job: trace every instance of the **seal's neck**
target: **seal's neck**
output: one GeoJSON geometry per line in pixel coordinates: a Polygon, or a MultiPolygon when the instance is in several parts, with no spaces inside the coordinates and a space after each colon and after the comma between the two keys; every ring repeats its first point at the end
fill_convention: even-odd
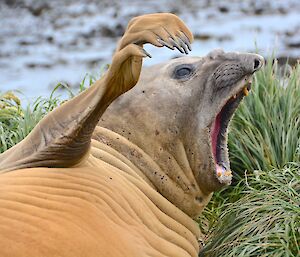
{"type": "Polygon", "coordinates": [[[211,194],[205,195],[200,189],[190,167],[183,144],[179,140],[172,143],[172,152],[155,140],[152,145],[135,144],[120,134],[99,126],[97,126],[93,136],[93,145],[103,150],[100,154],[97,150],[92,151],[93,155],[115,166],[122,165],[121,169],[133,174],[132,175],[137,176],[146,182],[173,204],[191,217],[195,217],[199,215],[210,199],[211,194]],[[122,161],[117,163],[111,155],[122,161]]]}

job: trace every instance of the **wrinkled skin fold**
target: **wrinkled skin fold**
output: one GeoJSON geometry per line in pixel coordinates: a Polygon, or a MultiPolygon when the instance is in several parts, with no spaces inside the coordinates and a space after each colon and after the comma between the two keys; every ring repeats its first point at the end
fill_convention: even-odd
{"type": "Polygon", "coordinates": [[[23,257],[28,256],[100,257],[137,256],[198,256],[200,231],[193,218],[198,216],[209,201],[213,192],[230,183],[231,179],[227,149],[227,128],[232,114],[250,87],[252,74],[261,67],[263,60],[259,55],[214,51],[204,57],[183,57],[142,70],[142,59],[151,55],[142,48],[146,43],[187,53],[191,50],[192,34],[183,22],[173,14],[161,13],[141,16],[131,20],[118,46],[109,69],[92,87],[48,114],[24,140],[0,156],[0,242],[1,256],[23,257]]]}

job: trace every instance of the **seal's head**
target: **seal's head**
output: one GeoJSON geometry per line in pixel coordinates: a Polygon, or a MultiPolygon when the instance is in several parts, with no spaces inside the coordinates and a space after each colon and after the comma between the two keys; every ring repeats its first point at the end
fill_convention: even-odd
{"type": "MultiPolygon", "coordinates": [[[[254,72],[260,69],[264,61],[261,56],[254,54],[226,53],[220,50],[216,50],[204,57],[183,57],[145,69],[142,73],[139,83],[134,89],[122,96],[115,102],[104,116],[103,125],[125,135],[129,140],[137,145],[152,158],[171,180],[186,193],[194,194],[194,199],[202,199],[223,186],[231,183],[231,176],[227,146],[227,131],[229,122],[234,112],[243,98],[251,88],[251,78],[254,72]],[[118,115],[118,123],[111,121],[118,115]]],[[[162,194],[167,194],[170,190],[163,189],[151,177],[156,175],[150,174],[150,180],[154,183],[162,194]]],[[[188,206],[181,209],[194,216],[196,209],[190,210],[188,206]]],[[[178,200],[168,198],[174,203],[178,200]]]]}

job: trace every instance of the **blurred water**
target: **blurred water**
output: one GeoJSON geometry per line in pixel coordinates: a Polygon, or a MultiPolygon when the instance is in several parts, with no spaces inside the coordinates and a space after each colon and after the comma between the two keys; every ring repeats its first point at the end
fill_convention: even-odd
{"type": "MultiPolygon", "coordinates": [[[[277,56],[300,58],[300,0],[248,1],[187,0],[109,1],[83,0],[79,1],[71,0],[8,0],[0,2],[0,91],[19,89],[30,99],[42,95],[48,95],[57,82],[64,82],[76,88],[87,72],[96,73],[103,64],[109,63],[116,44],[128,22],[132,17],[146,13],[161,12],[172,12],[178,14],[187,24],[195,35],[192,55],[202,56],[215,48],[222,48],[228,51],[257,51],[266,56],[272,53],[275,47],[277,56]]],[[[146,46],[147,50],[152,54],[153,58],[145,61],[145,65],[150,65],[181,55],[177,52],[146,46]]]]}

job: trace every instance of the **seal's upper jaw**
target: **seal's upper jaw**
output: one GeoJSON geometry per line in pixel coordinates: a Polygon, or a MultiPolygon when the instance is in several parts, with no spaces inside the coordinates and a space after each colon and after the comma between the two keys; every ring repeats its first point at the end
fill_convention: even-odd
{"type": "Polygon", "coordinates": [[[252,54],[240,55],[232,52],[233,58],[237,59],[236,63],[232,60],[223,63],[218,67],[213,75],[214,82],[216,87],[221,90],[225,90],[227,94],[220,103],[215,114],[209,126],[211,150],[215,166],[215,175],[218,181],[222,185],[228,185],[231,183],[232,175],[229,162],[227,144],[227,129],[230,121],[241,100],[246,96],[251,88],[252,78],[253,73],[260,69],[265,61],[261,56],[252,54]]]}

